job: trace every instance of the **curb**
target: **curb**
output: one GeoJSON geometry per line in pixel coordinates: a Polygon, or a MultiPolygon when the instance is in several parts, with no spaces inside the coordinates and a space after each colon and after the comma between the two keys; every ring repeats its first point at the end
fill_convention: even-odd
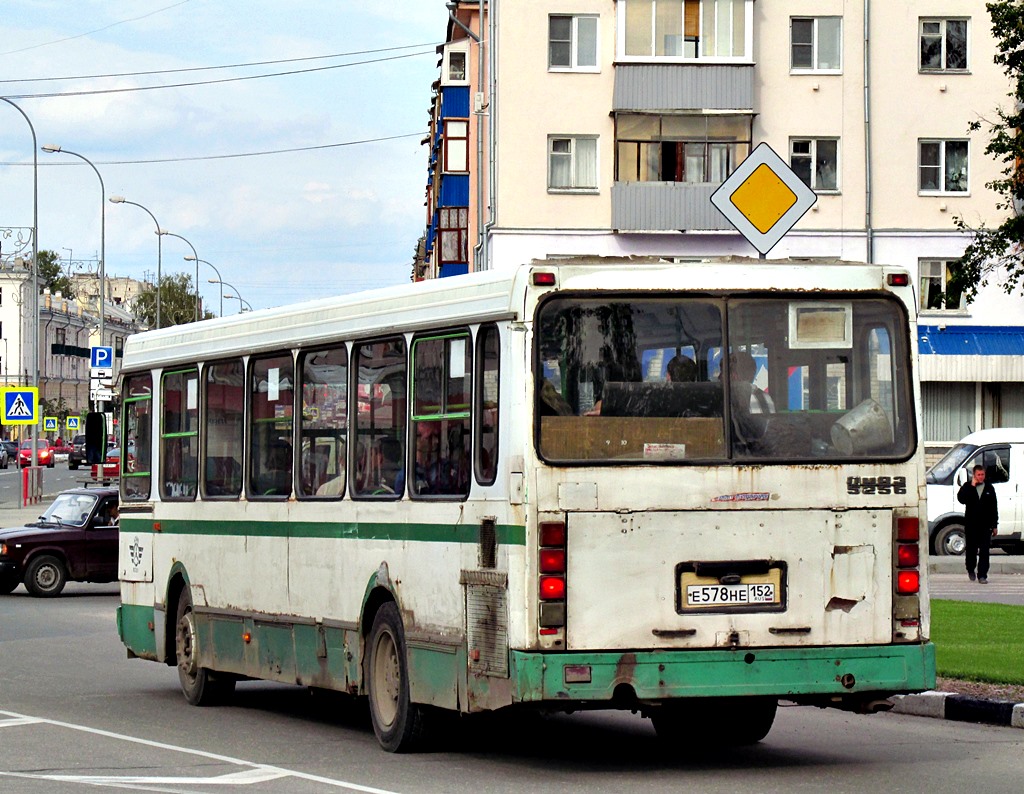
{"type": "Polygon", "coordinates": [[[1024,703],[1016,703],[1009,701],[986,700],[947,692],[930,691],[918,694],[893,697],[894,705],[892,711],[896,713],[950,720],[995,725],[1005,727],[1024,728],[1024,703]]]}

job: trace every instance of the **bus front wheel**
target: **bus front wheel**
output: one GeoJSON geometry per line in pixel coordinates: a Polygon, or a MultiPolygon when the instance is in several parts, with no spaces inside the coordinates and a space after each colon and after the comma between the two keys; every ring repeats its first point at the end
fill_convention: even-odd
{"type": "Polygon", "coordinates": [[[198,638],[191,599],[187,588],[180,593],[177,608],[177,616],[175,634],[175,648],[180,685],[187,701],[192,705],[201,706],[214,705],[224,701],[233,691],[235,684],[235,678],[220,676],[205,668],[200,667],[198,663],[198,638]]]}
{"type": "Polygon", "coordinates": [[[392,601],[382,605],[374,619],[368,641],[367,686],[372,724],[380,745],[388,752],[407,752],[416,748],[423,741],[425,716],[423,708],[411,702],[403,624],[396,605],[392,601]]]}
{"type": "Polygon", "coordinates": [[[691,747],[706,747],[712,744],[739,746],[757,743],[766,737],[773,725],[777,709],[776,698],[754,697],[728,697],[724,698],[702,698],[664,705],[650,715],[659,740],[677,750],[683,751],[691,747]]]}

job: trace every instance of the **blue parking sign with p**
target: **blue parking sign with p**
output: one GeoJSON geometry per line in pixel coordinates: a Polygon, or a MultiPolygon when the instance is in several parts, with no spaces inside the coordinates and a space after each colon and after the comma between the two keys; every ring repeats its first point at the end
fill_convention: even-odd
{"type": "Polygon", "coordinates": [[[113,347],[107,346],[95,346],[91,348],[91,368],[112,368],[114,357],[113,347]]]}

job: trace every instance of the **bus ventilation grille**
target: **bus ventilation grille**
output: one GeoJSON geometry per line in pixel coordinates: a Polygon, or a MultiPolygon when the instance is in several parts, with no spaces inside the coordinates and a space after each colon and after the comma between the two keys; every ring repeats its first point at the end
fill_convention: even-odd
{"type": "Polygon", "coordinates": [[[498,677],[507,677],[509,673],[508,652],[508,630],[505,588],[487,585],[469,584],[466,591],[467,605],[467,633],[470,671],[479,674],[498,677]]]}

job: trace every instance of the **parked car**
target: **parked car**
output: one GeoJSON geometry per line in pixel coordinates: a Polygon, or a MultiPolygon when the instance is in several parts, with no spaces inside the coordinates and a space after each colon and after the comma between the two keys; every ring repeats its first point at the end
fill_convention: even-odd
{"type": "Polygon", "coordinates": [[[10,461],[16,461],[18,456],[18,443],[10,440],[0,440],[0,446],[3,446],[7,453],[10,461]]]}
{"type": "MultiPolygon", "coordinates": [[[[55,454],[54,449],[49,442],[43,439],[36,439],[37,461],[38,465],[53,468],[55,464],[55,454]]],[[[25,467],[31,465],[32,461],[32,443],[31,439],[22,440],[18,455],[19,467],[25,467]]]]}
{"type": "Polygon", "coordinates": [[[8,449],[4,445],[0,445],[0,469],[7,469],[10,461],[10,455],[8,449]]]}
{"type": "Polygon", "coordinates": [[[118,579],[118,563],[117,490],[109,488],[80,488],[62,492],[37,520],[24,526],[0,530],[0,594],[9,594],[22,582],[31,595],[39,597],[53,597],[60,594],[68,581],[109,582],[118,579]]]}
{"type": "Polygon", "coordinates": [[[1024,428],[995,428],[975,432],[963,438],[926,474],[930,547],[934,555],[964,555],[966,547],[964,528],[964,506],[958,502],[956,496],[960,486],[970,479],[974,465],[983,465],[986,471],[986,481],[993,485],[997,496],[999,516],[998,530],[992,541],[992,548],[1002,548],[1011,553],[1024,553],[1024,511],[1020,508],[1024,495],[1024,428]]]}
{"type": "Polygon", "coordinates": [[[83,434],[78,434],[73,437],[68,459],[69,469],[73,470],[77,470],[79,466],[87,464],[86,455],[86,436],[83,434]]]}

